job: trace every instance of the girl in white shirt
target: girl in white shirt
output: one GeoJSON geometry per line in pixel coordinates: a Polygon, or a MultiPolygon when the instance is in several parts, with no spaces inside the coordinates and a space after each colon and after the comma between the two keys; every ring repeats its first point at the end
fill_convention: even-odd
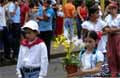
{"type": "Polygon", "coordinates": [[[45,78],[43,77],[47,75],[48,62],[47,49],[45,43],[39,38],[37,36],[39,32],[39,27],[37,23],[38,22],[36,22],[32,20],[28,21],[23,27],[24,32],[25,36],[25,39],[21,41],[21,45],[20,47],[18,60],[17,65],[17,73],[19,78],[45,78]]]}
{"type": "Polygon", "coordinates": [[[110,28],[105,28],[105,30],[108,34],[108,42],[107,47],[108,55],[107,53],[108,57],[108,62],[109,68],[111,72],[111,76],[114,77],[118,77],[116,76],[120,74],[120,14],[117,14],[118,7],[116,3],[112,3],[109,5],[109,9],[110,13],[105,19],[105,20],[107,23],[109,27],[110,28]]]}
{"type": "MultiPolygon", "coordinates": [[[[101,20],[103,19],[99,19],[99,10],[98,6],[94,5],[96,6],[92,6],[89,10],[89,20],[86,21],[82,23],[83,33],[87,31],[93,31],[98,32],[96,33],[100,36],[98,37],[102,37],[99,39],[99,41],[97,49],[103,52],[106,52],[106,39],[107,41],[105,34],[104,36],[105,33],[103,31],[107,24],[103,21],[101,20]]],[[[84,35],[83,36],[84,38],[84,35]]]]}
{"type": "Polygon", "coordinates": [[[104,56],[103,56],[102,52],[101,52],[97,50],[96,51],[97,38],[98,40],[97,33],[95,31],[91,31],[87,33],[85,37],[85,40],[84,40],[86,44],[86,48],[83,50],[81,50],[79,56],[81,64],[80,70],[77,70],[79,71],[73,74],[68,75],[69,77],[76,76],[91,77],[93,77],[99,75],[98,73],[101,71],[101,66],[104,60],[104,56]]]}

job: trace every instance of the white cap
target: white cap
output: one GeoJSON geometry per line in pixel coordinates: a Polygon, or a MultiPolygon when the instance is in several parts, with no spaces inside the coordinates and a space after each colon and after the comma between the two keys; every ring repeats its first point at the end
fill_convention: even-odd
{"type": "Polygon", "coordinates": [[[27,24],[26,22],[22,28],[23,29],[24,28],[28,28],[32,30],[36,30],[36,31],[40,32],[39,29],[39,27],[36,21],[32,20],[28,21],[27,24]]]}
{"type": "Polygon", "coordinates": [[[52,5],[56,4],[56,0],[50,0],[52,1],[52,5]]]}

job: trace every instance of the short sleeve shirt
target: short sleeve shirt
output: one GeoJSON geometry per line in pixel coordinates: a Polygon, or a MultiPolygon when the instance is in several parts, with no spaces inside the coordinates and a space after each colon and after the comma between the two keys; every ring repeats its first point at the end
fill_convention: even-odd
{"type": "MultiPolygon", "coordinates": [[[[46,20],[43,20],[39,21],[39,27],[40,31],[52,31],[52,24],[53,16],[55,15],[54,10],[50,7],[46,10],[46,14],[48,18],[47,22],[46,20]]],[[[39,16],[42,16],[41,11],[39,16]]]]}
{"type": "Polygon", "coordinates": [[[107,23],[109,27],[116,27],[120,28],[120,14],[118,14],[116,18],[113,19],[111,15],[109,14],[110,15],[106,16],[105,20],[107,23]]]}
{"type": "Polygon", "coordinates": [[[80,55],[79,59],[80,58],[82,65],[82,69],[90,69],[95,67],[98,62],[103,62],[104,60],[104,56],[101,51],[99,51],[97,50],[95,54],[91,53],[87,54],[89,53],[85,52],[81,55],[80,55]]]}
{"type": "Polygon", "coordinates": [[[103,21],[100,19],[98,19],[96,23],[92,23],[91,21],[86,21],[82,23],[82,28],[85,29],[86,29],[90,31],[96,31],[97,32],[102,31],[102,30],[107,24],[103,21]]]}

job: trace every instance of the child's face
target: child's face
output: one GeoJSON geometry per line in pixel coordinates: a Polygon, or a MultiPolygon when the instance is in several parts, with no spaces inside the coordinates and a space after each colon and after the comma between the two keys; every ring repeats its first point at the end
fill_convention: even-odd
{"type": "Polygon", "coordinates": [[[111,14],[117,14],[117,8],[111,8],[109,9],[111,14]]]}
{"type": "Polygon", "coordinates": [[[92,13],[92,18],[97,19],[99,18],[99,10],[97,11],[93,14],[92,13]]]}
{"type": "Polygon", "coordinates": [[[89,37],[88,37],[86,38],[85,39],[86,48],[88,49],[92,49],[96,47],[96,41],[93,39],[89,37]]]}
{"type": "Polygon", "coordinates": [[[30,29],[25,29],[25,38],[29,40],[27,41],[32,41],[37,37],[37,33],[33,31],[30,29]]]}

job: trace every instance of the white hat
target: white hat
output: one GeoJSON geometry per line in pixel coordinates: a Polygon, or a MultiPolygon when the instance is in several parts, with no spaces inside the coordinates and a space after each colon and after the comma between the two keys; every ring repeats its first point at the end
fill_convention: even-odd
{"type": "Polygon", "coordinates": [[[52,5],[56,4],[56,0],[50,0],[52,1],[52,5]]]}
{"type": "Polygon", "coordinates": [[[39,27],[36,21],[32,20],[31,20],[24,24],[23,28],[22,26],[22,29],[27,28],[32,29],[30,30],[35,30],[39,32],[40,32],[39,29],[39,27]]]}

